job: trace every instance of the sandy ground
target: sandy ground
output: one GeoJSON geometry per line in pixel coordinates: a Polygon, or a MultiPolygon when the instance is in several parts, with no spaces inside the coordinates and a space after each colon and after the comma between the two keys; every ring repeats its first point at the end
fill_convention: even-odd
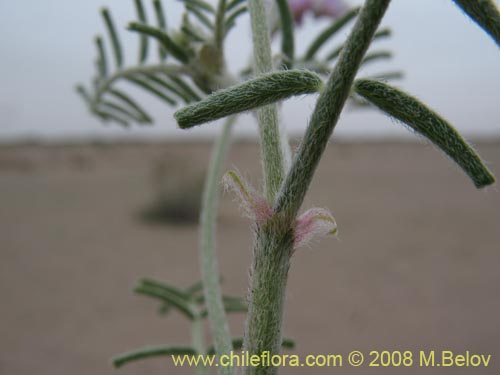
{"type": "MultiPolygon", "coordinates": [[[[368,374],[498,374],[500,370],[500,194],[497,187],[478,191],[454,165],[432,147],[420,144],[331,144],[321,164],[306,204],[331,208],[340,227],[340,240],[328,238],[294,255],[287,296],[285,334],[299,342],[295,353],[347,353],[352,350],[434,350],[447,349],[494,355],[490,368],[406,368],[402,369],[348,368],[282,369],[283,374],[317,373],[368,374]]],[[[198,279],[196,226],[150,226],[137,219],[137,213],[152,199],[151,170],[160,159],[170,166],[188,165],[202,171],[210,151],[207,144],[106,145],[94,144],[70,146],[2,146],[0,150],[0,373],[4,375],[187,374],[193,369],[175,369],[169,359],[157,359],[130,365],[116,371],[108,363],[112,355],[147,344],[187,343],[190,326],[177,312],[165,318],[157,315],[155,302],[130,292],[135,280],[143,276],[154,276],[184,287],[198,279]]],[[[244,295],[252,240],[247,221],[241,217],[230,195],[223,198],[218,235],[220,262],[226,292],[244,295]]],[[[229,164],[250,176],[254,183],[259,181],[258,149],[255,144],[239,143],[232,148],[229,164]]],[[[477,144],[480,151],[500,176],[500,143],[477,144]]],[[[242,335],[242,316],[231,318],[233,334],[242,335]]]]}

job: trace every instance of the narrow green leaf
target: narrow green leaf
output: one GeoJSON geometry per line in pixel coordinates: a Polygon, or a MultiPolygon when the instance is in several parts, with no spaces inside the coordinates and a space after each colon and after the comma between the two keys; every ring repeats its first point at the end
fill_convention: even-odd
{"type": "Polygon", "coordinates": [[[99,74],[102,79],[108,75],[107,62],[104,45],[102,38],[98,35],[95,39],[96,46],[98,51],[97,66],[98,64],[99,74]]]}
{"type": "Polygon", "coordinates": [[[241,15],[245,14],[248,10],[248,6],[244,5],[237,9],[228,16],[225,22],[225,29],[226,35],[228,32],[235,24],[236,19],[241,15]]]}
{"type": "Polygon", "coordinates": [[[228,12],[235,8],[242,3],[246,3],[248,1],[246,0],[232,0],[226,4],[226,12],[228,12]]]}
{"type": "Polygon", "coordinates": [[[181,30],[185,35],[191,39],[196,42],[203,42],[207,39],[202,35],[204,34],[201,33],[189,22],[188,13],[185,13],[183,17],[183,22],[181,25],[181,30]]]}
{"type": "Polygon", "coordinates": [[[204,25],[209,29],[212,30],[214,29],[214,26],[211,20],[202,12],[196,7],[190,4],[191,3],[186,3],[185,7],[187,11],[188,11],[193,15],[204,25]]]}
{"type": "Polygon", "coordinates": [[[416,99],[401,91],[382,82],[362,79],[355,82],[354,89],[358,94],[392,117],[402,122],[431,141],[457,163],[472,180],[477,188],[489,185],[495,182],[495,178],[472,148],[448,122],[416,99]]]}
{"type": "Polygon", "coordinates": [[[453,0],[462,10],[482,28],[485,32],[487,32],[500,48],[500,11],[494,0],[453,0]]]}
{"type": "Polygon", "coordinates": [[[128,105],[136,111],[144,121],[148,123],[152,123],[152,119],[142,107],[135,101],[129,96],[124,93],[123,92],[116,89],[112,89],[108,91],[110,95],[118,99],[123,102],[123,103],[128,105]]]}
{"type": "Polygon", "coordinates": [[[109,111],[113,111],[117,113],[124,118],[134,122],[141,123],[145,123],[144,119],[138,114],[134,111],[131,111],[116,103],[104,100],[102,100],[99,104],[99,109],[103,109],[109,111]]]}
{"type": "Polygon", "coordinates": [[[373,40],[376,40],[388,37],[392,35],[392,32],[390,28],[383,28],[381,29],[375,33],[373,40]]]}
{"type": "Polygon", "coordinates": [[[79,84],[75,86],[75,88],[76,92],[80,95],[86,104],[86,105],[90,107],[91,105],[91,98],[89,94],[85,88],[82,84],[79,84]]]}
{"type": "MultiPolygon", "coordinates": [[[[161,0],[153,0],[154,9],[155,11],[158,28],[163,31],[166,32],[167,28],[166,18],[163,9],[162,5],[161,0]]],[[[167,56],[167,52],[165,48],[162,44],[163,43],[159,42],[159,52],[160,60],[165,60],[167,56]]]]}
{"type": "Polygon", "coordinates": [[[137,77],[126,77],[126,79],[135,84],[139,86],[164,101],[173,106],[177,104],[175,100],[167,95],[157,88],[149,83],[146,79],[137,77]]]}
{"type": "MultiPolygon", "coordinates": [[[[228,313],[239,313],[239,312],[243,313],[248,311],[248,307],[246,303],[239,297],[223,296],[223,300],[224,310],[228,313]]],[[[204,296],[200,295],[195,301],[199,304],[203,304],[205,300],[204,296]]],[[[208,316],[208,312],[206,309],[201,312],[201,317],[204,318],[208,316]]]]}
{"type": "Polygon", "coordinates": [[[389,51],[379,51],[377,52],[367,53],[363,59],[361,66],[363,66],[369,63],[377,61],[377,60],[388,59],[392,58],[392,53],[389,51]]]}
{"type": "Polygon", "coordinates": [[[181,62],[185,63],[189,63],[189,56],[186,51],[172,40],[167,33],[160,29],[143,24],[134,22],[131,22],[128,27],[129,30],[134,31],[148,35],[158,40],[173,56],[181,62]]]}
{"type": "Polygon", "coordinates": [[[103,8],[101,11],[104,21],[108,31],[109,36],[111,40],[115,59],[116,65],[119,68],[121,68],[123,64],[123,58],[121,46],[114,24],[109,11],[107,8],[103,8]]]}
{"type": "Polygon", "coordinates": [[[276,0],[280,16],[280,20],[282,33],[281,48],[283,55],[286,57],[285,66],[288,70],[292,68],[292,63],[294,59],[295,50],[294,37],[294,21],[293,17],[288,0],[276,0]]]}
{"type": "Polygon", "coordinates": [[[182,90],[190,97],[192,101],[200,101],[201,97],[196,92],[193,88],[180,77],[178,76],[169,75],[169,78],[182,90]]]}
{"type": "Polygon", "coordinates": [[[193,355],[193,356],[197,354],[193,348],[189,347],[163,346],[150,346],[124,353],[113,358],[112,362],[115,367],[118,368],[130,362],[144,359],[153,357],[175,355],[193,355]]]}
{"type": "MultiPolygon", "coordinates": [[[[144,63],[147,57],[148,49],[148,38],[146,35],[142,34],[140,36],[139,59],[139,63],[144,63]]],[[[142,1],[143,0],[135,0],[135,4],[137,15],[139,22],[143,24],[147,24],[147,20],[146,15],[142,1]]]]}
{"type": "Polygon", "coordinates": [[[188,105],[191,101],[190,97],[176,87],[165,80],[164,78],[154,74],[145,74],[145,78],[146,76],[150,81],[154,82],[159,86],[172,93],[180,98],[188,105]]]}
{"type": "Polygon", "coordinates": [[[166,293],[170,293],[175,295],[182,299],[187,303],[191,302],[190,301],[190,295],[184,291],[180,289],[160,281],[149,278],[144,278],[139,281],[139,285],[144,286],[158,288],[166,292],[166,293]]]}
{"type": "MultiPolygon", "coordinates": [[[[392,34],[392,31],[388,28],[383,28],[376,32],[373,38],[373,41],[379,40],[383,38],[388,37],[392,34]]],[[[331,52],[327,55],[326,60],[326,61],[330,61],[336,59],[339,55],[341,51],[345,44],[341,44],[341,45],[337,47],[331,52]]]]}
{"type": "Polygon", "coordinates": [[[124,119],[115,113],[110,111],[108,111],[101,109],[93,109],[92,112],[106,122],[109,121],[113,121],[118,123],[124,127],[129,127],[129,125],[128,121],[124,119]]]}
{"type": "Polygon", "coordinates": [[[192,320],[195,318],[196,314],[189,303],[185,301],[182,297],[163,288],[160,288],[148,285],[140,285],[134,289],[134,292],[144,295],[156,298],[169,303],[179,311],[185,315],[188,319],[192,320]]]}
{"type": "Polygon", "coordinates": [[[203,292],[203,283],[202,281],[198,281],[190,286],[186,289],[186,293],[190,295],[191,296],[193,296],[199,293],[203,292]]]}
{"type": "Polygon", "coordinates": [[[185,5],[190,5],[193,7],[198,8],[203,11],[205,11],[212,14],[215,14],[215,11],[214,7],[210,4],[202,0],[180,0],[180,1],[185,3],[185,5]]]}
{"type": "Polygon", "coordinates": [[[311,72],[304,70],[289,70],[265,74],[229,88],[217,91],[198,103],[182,108],[173,115],[181,128],[188,128],[208,122],[213,121],[226,116],[250,110],[298,95],[318,92],[322,87],[323,83],[319,76],[311,72]]]}
{"type": "Polygon", "coordinates": [[[306,60],[312,60],[319,49],[337,32],[346,25],[359,14],[360,8],[356,7],[347,12],[346,14],[334,22],[314,39],[307,51],[304,58],[306,60]]]}
{"type": "Polygon", "coordinates": [[[391,71],[382,73],[368,77],[364,77],[367,79],[371,79],[381,81],[385,81],[401,79],[404,77],[404,73],[400,71],[391,71]]]}

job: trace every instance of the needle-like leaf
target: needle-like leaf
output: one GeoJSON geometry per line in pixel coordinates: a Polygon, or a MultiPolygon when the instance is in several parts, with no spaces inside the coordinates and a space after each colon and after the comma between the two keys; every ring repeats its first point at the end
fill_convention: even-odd
{"type": "Polygon", "coordinates": [[[229,31],[235,24],[236,19],[241,15],[245,14],[248,10],[248,8],[245,4],[227,16],[225,23],[225,33],[227,34],[229,31]]]}
{"type": "MultiPolygon", "coordinates": [[[[155,12],[157,24],[158,28],[163,31],[166,32],[167,28],[166,18],[163,9],[162,5],[161,0],[153,0],[153,4],[155,12]]],[[[165,60],[167,56],[167,52],[165,48],[162,44],[163,43],[159,43],[159,54],[161,61],[165,60]]]]}
{"type": "Polygon", "coordinates": [[[193,284],[186,289],[186,293],[187,293],[192,296],[196,295],[199,293],[203,292],[203,283],[202,281],[198,281],[193,284]]]}
{"type": "Polygon", "coordinates": [[[135,84],[139,86],[157,97],[162,100],[173,106],[177,104],[175,100],[161,91],[161,90],[152,85],[147,79],[140,77],[127,77],[126,79],[135,84]]]}
{"type": "Polygon", "coordinates": [[[392,117],[402,122],[421,135],[428,139],[442,150],[464,170],[478,188],[494,183],[495,178],[472,148],[447,121],[413,97],[401,91],[382,82],[363,79],[355,81],[354,88],[358,94],[392,117]]]}
{"type": "Polygon", "coordinates": [[[377,60],[388,59],[392,58],[392,53],[389,51],[379,51],[375,52],[367,53],[363,60],[361,64],[361,66],[363,66],[369,63],[377,61],[377,60]]]}
{"type": "Polygon", "coordinates": [[[183,15],[182,22],[180,28],[181,31],[189,38],[196,42],[203,42],[207,39],[204,35],[203,31],[198,27],[193,25],[190,21],[189,17],[190,13],[186,12],[183,15]]]}
{"type": "MultiPolygon", "coordinates": [[[[390,36],[392,33],[390,29],[388,28],[383,28],[376,32],[373,38],[373,41],[379,40],[386,37],[390,36]]],[[[341,45],[337,47],[333,50],[327,55],[325,60],[328,61],[334,60],[338,57],[344,46],[344,44],[341,44],[341,45]]]]}
{"type": "Polygon", "coordinates": [[[139,281],[139,286],[145,286],[149,287],[158,288],[166,292],[167,293],[171,293],[177,296],[182,299],[187,303],[190,302],[190,295],[186,292],[180,289],[160,281],[149,278],[144,278],[139,281]]]}
{"type": "Polygon", "coordinates": [[[500,11],[494,0],[453,0],[456,4],[486,32],[491,36],[500,48],[500,11]]]}
{"type": "Polygon", "coordinates": [[[99,74],[101,78],[103,78],[107,76],[108,72],[107,66],[107,62],[104,45],[102,38],[98,35],[95,39],[96,46],[98,51],[97,66],[98,64],[99,74]]]}
{"type": "Polygon", "coordinates": [[[242,3],[246,3],[248,1],[246,0],[231,0],[226,4],[226,8],[225,9],[227,13],[242,3]]]}
{"type": "Polygon", "coordinates": [[[99,104],[99,109],[104,109],[109,111],[113,111],[123,117],[133,122],[142,123],[146,123],[143,117],[142,117],[137,113],[126,108],[121,105],[106,100],[102,100],[99,104]]]}
{"type": "Polygon", "coordinates": [[[92,110],[93,114],[94,113],[104,121],[106,122],[109,121],[113,121],[118,123],[124,127],[129,127],[129,122],[121,117],[115,113],[114,112],[102,109],[97,109],[97,108],[92,110]]]}
{"type": "Polygon", "coordinates": [[[158,40],[173,56],[181,62],[187,64],[189,60],[189,56],[187,52],[181,47],[172,40],[167,33],[160,29],[136,22],[131,22],[128,27],[129,30],[134,31],[148,35],[158,40]]]}
{"type": "Polygon", "coordinates": [[[213,6],[210,4],[202,0],[179,0],[185,3],[185,5],[190,5],[193,7],[198,8],[202,11],[203,11],[207,12],[211,14],[215,14],[215,10],[213,6]]]}
{"type": "Polygon", "coordinates": [[[282,52],[285,57],[285,64],[284,64],[287,69],[291,69],[294,58],[295,51],[294,34],[294,21],[293,17],[288,0],[276,0],[280,16],[281,29],[282,33],[281,48],[282,52]]]}
{"type": "Polygon", "coordinates": [[[199,101],[202,99],[201,98],[195,90],[187,83],[180,77],[178,76],[169,75],[169,78],[187,95],[191,98],[192,101],[199,101]]]}
{"type": "Polygon", "coordinates": [[[212,21],[197,7],[188,3],[186,3],[185,7],[187,11],[188,11],[193,15],[204,25],[208,28],[208,29],[213,30],[214,26],[212,21]]]}
{"type": "Polygon", "coordinates": [[[126,104],[135,110],[141,117],[144,121],[148,123],[152,123],[152,119],[142,107],[135,101],[132,98],[121,91],[116,89],[111,89],[107,92],[112,96],[126,104]]]}
{"type": "Polygon", "coordinates": [[[89,94],[85,88],[82,84],[79,84],[75,86],[75,88],[76,92],[81,96],[87,106],[91,107],[91,98],[89,94]]]}
{"type": "Polygon", "coordinates": [[[379,81],[387,81],[401,79],[404,77],[404,73],[400,71],[390,71],[388,72],[380,73],[369,77],[365,77],[363,78],[370,79],[371,79],[379,81]]]}
{"type": "Polygon", "coordinates": [[[188,128],[208,122],[213,121],[226,116],[250,110],[298,95],[318,92],[322,87],[323,83],[320,77],[314,73],[304,70],[289,70],[265,74],[229,88],[217,91],[210,95],[202,101],[183,108],[176,112],[174,116],[181,128],[188,128]]]}
{"type": "Polygon", "coordinates": [[[175,355],[197,355],[196,351],[191,347],[165,346],[149,346],[143,348],[124,353],[113,358],[112,361],[113,365],[117,368],[122,366],[130,362],[144,359],[153,357],[175,355]]]}
{"type": "Polygon", "coordinates": [[[360,9],[361,8],[357,7],[352,9],[339,19],[335,21],[315,38],[308,49],[305,55],[304,60],[312,60],[319,49],[337,32],[346,25],[359,14],[360,9]]]}
{"type": "Polygon", "coordinates": [[[109,11],[107,8],[103,8],[101,11],[105,24],[107,28],[110,39],[111,39],[116,65],[119,68],[121,68],[123,64],[123,58],[121,46],[114,24],[109,11]]]}
{"type": "Polygon", "coordinates": [[[196,313],[193,309],[189,302],[188,302],[178,294],[167,289],[153,286],[147,285],[142,284],[135,288],[134,292],[156,298],[169,303],[179,311],[184,314],[187,318],[191,320],[195,319],[196,313]]]}
{"type": "MultiPolygon", "coordinates": [[[[139,63],[144,63],[147,57],[148,49],[148,38],[146,35],[142,34],[140,36],[139,59],[139,63]]],[[[146,15],[142,1],[143,0],[135,0],[135,5],[138,19],[140,23],[147,24],[147,20],[146,15]]]]}
{"type": "Polygon", "coordinates": [[[191,98],[185,93],[180,90],[175,86],[170,83],[164,78],[154,74],[145,74],[145,78],[146,76],[150,81],[154,82],[159,86],[160,86],[180,98],[187,104],[191,103],[191,98]]]}

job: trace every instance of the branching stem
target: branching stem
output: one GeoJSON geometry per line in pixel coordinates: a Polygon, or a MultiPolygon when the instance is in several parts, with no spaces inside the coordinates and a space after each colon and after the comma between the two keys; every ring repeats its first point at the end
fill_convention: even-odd
{"type": "Polygon", "coordinates": [[[367,0],[364,5],[339,57],[337,64],[331,74],[323,92],[319,97],[308,128],[277,199],[275,210],[282,213],[291,220],[295,218],[301,206],[312,179],[313,175],[348,97],[356,74],[381,20],[391,0],[367,0]]]}
{"type": "MultiPolygon", "coordinates": [[[[257,225],[251,274],[251,283],[249,291],[249,307],[245,329],[245,349],[250,355],[260,355],[268,350],[271,356],[279,353],[282,334],[282,327],[284,304],[290,257],[293,250],[294,232],[294,222],[317,165],[349,94],[354,78],[378,26],[391,0],[367,0],[324,90],[319,99],[307,132],[277,198],[274,215],[263,224],[257,225]]],[[[245,369],[246,375],[273,375],[277,373],[277,367],[254,367],[250,366],[245,369]]]]}

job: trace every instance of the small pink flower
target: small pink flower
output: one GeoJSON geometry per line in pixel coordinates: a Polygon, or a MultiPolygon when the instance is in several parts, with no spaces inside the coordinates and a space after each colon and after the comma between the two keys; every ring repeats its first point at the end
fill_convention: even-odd
{"type": "Polygon", "coordinates": [[[294,16],[295,22],[300,25],[302,23],[303,17],[307,12],[312,12],[316,18],[323,17],[327,17],[335,19],[341,16],[348,8],[346,4],[341,0],[289,0],[289,4],[291,9],[294,16]]]}

